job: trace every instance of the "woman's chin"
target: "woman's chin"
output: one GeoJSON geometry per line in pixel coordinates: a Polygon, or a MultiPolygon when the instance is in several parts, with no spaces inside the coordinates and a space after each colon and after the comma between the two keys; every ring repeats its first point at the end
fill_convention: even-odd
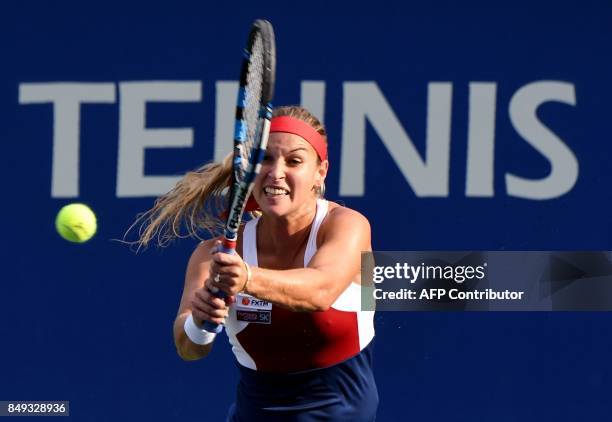
{"type": "Polygon", "coordinates": [[[260,204],[262,211],[271,214],[278,215],[282,215],[288,211],[290,203],[289,198],[286,196],[278,197],[264,197],[260,204]]]}

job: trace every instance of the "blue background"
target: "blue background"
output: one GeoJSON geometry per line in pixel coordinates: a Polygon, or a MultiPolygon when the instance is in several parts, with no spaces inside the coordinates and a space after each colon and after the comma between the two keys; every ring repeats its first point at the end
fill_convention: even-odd
{"type": "MultiPolygon", "coordinates": [[[[19,83],[64,81],[105,82],[164,80],[202,80],[204,91],[202,102],[152,105],[146,123],[153,127],[194,127],[193,149],[146,153],[147,174],[179,174],[213,158],[214,82],[237,79],[240,50],[252,19],[264,16],[275,25],[278,55],[276,104],[298,103],[300,80],[326,81],[326,115],[332,164],[327,196],[363,212],[372,221],[374,249],[611,250],[610,129],[612,6],[609,2],[515,2],[426,2],[398,4],[319,3],[248,5],[193,2],[170,4],[104,3],[87,6],[80,3],[44,2],[3,6],[3,64],[0,74],[0,102],[3,182],[0,296],[0,400],[70,400],[72,419],[80,421],[125,420],[221,421],[234,396],[236,372],[226,339],[217,342],[209,359],[185,364],[175,354],[171,331],[182,288],[184,268],[195,242],[190,240],[136,254],[118,241],[137,214],[151,207],[154,198],[116,198],[119,103],[81,108],[80,192],[78,198],[51,198],[53,106],[18,104],[19,83]],[[421,153],[425,147],[427,83],[445,80],[454,84],[449,197],[417,198],[371,127],[367,127],[366,196],[340,197],[338,191],[343,81],[375,81],[421,153]],[[509,99],[520,87],[539,80],[560,80],[576,86],[576,107],[550,102],[537,114],[573,151],[581,165],[578,180],[570,193],[542,202],[507,196],[503,176],[507,171],[537,179],[547,176],[550,164],[517,135],[508,116],[509,99]],[[464,196],[467,135],[468,84],[473,81],[497,82],[495,197],[473,198],[464,196]],[[99,233],[84,245],[69,244],[54,233],[53,217],[62,205],[76,201],[89,203],[99,216],[99,233]]],[[[381,398],[378,420],[544,421],[607,420],[610,409],[612,317],[609,313],[379,313],[376,317],[376,372],[381,398]]]]}

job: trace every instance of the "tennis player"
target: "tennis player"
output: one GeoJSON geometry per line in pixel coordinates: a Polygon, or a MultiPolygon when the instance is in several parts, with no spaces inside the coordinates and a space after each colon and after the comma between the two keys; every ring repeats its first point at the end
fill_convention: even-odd
{"type": "MultiPolygon", "coordinates": [[[[291,106],[276,109],[272,120],[267,151],[248,206],[257,215],[240,228],[236,255],[229,255],[218,251],[219,239],[201,242],[192,254],[187,270],[184,290],[174,328],[175,341],[179,355],[186,360],[200,359],[210,352],[216,335],[202,329],[205,320],[224,325],[241,375],[236,400],[229,411],[227,421],[374,421],[376,415],[378,395],[372,369],[373,312],[360,310],[360,252],[371,250],[370,224],[360,213],[324,199],[324,181],[329,167],[326,133],[321,123],[304,108],[291,106]],[[218,289],[226,293],[227,299],[219,299],[210,292],[218,289]]],[[[150,214],[150,223],[141,238],[148,242],[166,222],[171,234],[177,232],[182,219],[194,230],[198,227],[213,229],[222,223],[203,205],[229,184],[232,160],[228,158],[223,164],[210,164],[186,176],[168,195],[159,199],[150,214]]]]}

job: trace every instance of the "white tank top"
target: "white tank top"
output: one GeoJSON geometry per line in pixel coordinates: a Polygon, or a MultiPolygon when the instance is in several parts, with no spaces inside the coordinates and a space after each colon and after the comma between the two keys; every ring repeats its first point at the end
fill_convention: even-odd
{"type": "MultiPolygon", "coordinates": [[[[292,312],[246,294],[238,294],[236,303],[232,305],[226,323],[226,331],[234,353],[239,363],[249,369],[277,372],[289,372],[331,366],[355,355],[368,345],[374,336],[373,311],[361,311],[361,289],[359,284],[352,282],[338,298],[329,310],[324,312],[292,312]]],[[[304,267],[307,267],[310,261],[317,251],[317,233],[328,212],[329,206],[327,200],[319,199],[304,255],[304,267]]],[[[259,218],[246,222],[242,237],[243,258],[250,266],[258,266],[256,229],[259,218]]]]}

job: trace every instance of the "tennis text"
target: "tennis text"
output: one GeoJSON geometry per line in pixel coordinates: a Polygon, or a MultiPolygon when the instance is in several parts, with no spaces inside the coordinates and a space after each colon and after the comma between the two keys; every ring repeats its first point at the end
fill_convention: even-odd
{"type": "MultiPolygon", "coordinates": [[[[174,128],[146,127],[155,125],[147,116],[147,105],[153,103],[201,103],[203,88],[201,81],[131,81],[115,83],[53,82],[19,83],[19,101],[21,105],[52,104],[53,126],[47,129],[53,144],[51,196],[55,198],[75,198],[79,196],[79,159],[80,133],[89,121],[80,119],[82,107],[108,107],[118,102],[118,148],[115,192],[118,198],[157,196],[166,192],[179,180],[180,176],[145,174],[145,153],[147,149],[193,148],[195,135],[191,127],[174,128]]],[[[342,102],[341,133],[341,148],[339,168],[339,195],[344,196],[365,196],[366,128],[368,122],[417,197],[448,197],[449,193],[453,84],[449,82],[432,82],[428,84],[427,101],[422,105],[426,111],[426,147],[424,153],[420,153],[375,81],[346,82],[342,86],[342,102]]],[[[507,107],[509,120],[516,132],[534,151],[529,153],[543,156],[547,162],[544,177],[526,177],[507,171],[503,172],[505,195],[534,200],[554,199],[567,193],[575,186],[579,173],[578,159],[568,145],[537,117],[538,109],[547,103],[560,103],[567,106],[576,106],[575,85],[569,82],[544,80],[529,83],[519,88],[512,96],[507,107]]],[[[500,115],[496,82],[469,82],[464,194],[468,197],[495,197],[495,164],[500,162],[494,160],[496,115],[500,115]]],[[[232,150],[234,107],[238,86],[236,81],[217,81],[215,85],[215,126],[213,159],[219,160],[232,150]]],[[[326,83],[322,81],[302,81],[301,86],[301,103],[318,116],[325,116],[326,83]]],[[[175,175],[188,169],[176,168],[175,175]]],[[[408,121],[411,116],[400,116],[408,121]]]]}

